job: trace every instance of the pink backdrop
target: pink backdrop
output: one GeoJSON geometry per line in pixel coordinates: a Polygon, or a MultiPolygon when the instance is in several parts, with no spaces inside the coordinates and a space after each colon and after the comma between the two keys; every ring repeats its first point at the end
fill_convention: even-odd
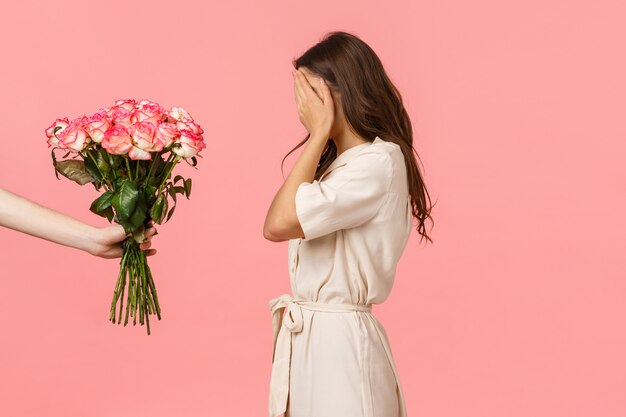
{"type": "Polygon", "coordinates": [[[160,252],[150,259],[165,314],[148,338],[143,327],[117,327],[107,320],[118,264],[7,230],[1,230],[0,351],[0,416],[265,416],[266,412],[272,341],[269,299],[289,290],[286,245],[263,240],[262,227],[267,207],[281,183],[280,159],[304,135],[293,103],[291,61],[329,30],[340,29],[358,34],[377,51],[403,95],[415,127],[416,146],[426,166],[425,175],[435,206],[434,246],[420,247],[415,231],[398,269],[395,288],[387,303],[374,309],[388,332],[411,416],[582,416],[623,417],[626,413],[625,267],[622,259],[626,234],[625,164],[626,8],[620,1],[407,1],[227,2],[67,1],[54,3],[23,0],[0,5],[2,151],[0,155],[0,186],[93,224],[107,224],[87,210],[96,190],[55,179],[43,131],[58,116],[76,117],[122,98],[149,98],[167,106],[184,105],[205,128],[208,147],[197,171],[181,168],[195,180],[191,201],[181,201],[171,223],[161,226],[154,245],[160,252]]]}

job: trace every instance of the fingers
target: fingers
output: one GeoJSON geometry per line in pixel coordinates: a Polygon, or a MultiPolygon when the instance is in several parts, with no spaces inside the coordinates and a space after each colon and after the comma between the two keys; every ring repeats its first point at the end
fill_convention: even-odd
{"type": "Polygon", "coordinates": [[[324,79],[320,77],[320,87],[322,91],[323,95],[323,99],[324,105],[331,107],[334,105],[331,92],[330,89],[324,79]]]}
{"type": "Polygon", "coordinates": [[[296,102],[300,107],[305,97],[304,92],[301,85],[299,72],[297,70],[293,72],[294,82],[294,95],[296,102]]]}
{"type": "Polygon", "coordinates": [[[297,69],[296,73],[300,87],[302,92],[303,98],[310,99],[319,99],[319,96],[315,92],[309,83],[307,79],[305,74],[301,71],[297,69]]]}
{"type": "Polygon", "coordinates": [[[145,230],[144,235],[146,238],[147,239],[157,234],[156,228],[152,227],[145,230]]]}

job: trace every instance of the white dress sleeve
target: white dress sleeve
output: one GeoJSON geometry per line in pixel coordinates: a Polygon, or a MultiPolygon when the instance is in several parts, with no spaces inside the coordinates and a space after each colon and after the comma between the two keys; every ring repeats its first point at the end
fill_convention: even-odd
{"type": "Polygon", "coordinates": [[[374,217],[384,202],[390,187],[393,173],[392,161],[388,154],[377,152],[365,151],[344,165],[336,168],[320,181],[306,182],[301,183],[296,191],[295,202],[297,216],[304,234],[304,239],[310,240],[343,229],[347,229],[361,225],[374,217]]]}

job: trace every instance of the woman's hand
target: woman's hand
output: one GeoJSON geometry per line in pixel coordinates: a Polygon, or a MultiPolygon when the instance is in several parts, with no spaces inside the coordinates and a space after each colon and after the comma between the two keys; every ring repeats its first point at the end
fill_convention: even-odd
{"type": "MultiPolygon", "coordinates": [[[[93,234],[93,242],[92,249],[88,251],[93,255],[104,258],[120,258],[123,252],[122,247],[122,242],[131,234],[126,234],[123,227],[119,223],[105,227],[95,228],[93,234]]],[[[151,249],[151,237],[158,233],[154,227],[154,222],[150,220],[149,227],[145,231],[145,238],[144,242],[140,244],[140,248],[146,252],[146,256],[151,256],[156,254],[156,249],[151,249]]]]}
{"type": "Polygon", "coordinates": [[[301,122],[312,137],[322,137],[324,141],[328,140],[334,120],[334,104],[331,92],[328,86],[322,78],[319,78],[320,88],[322,95],[321,99],[313,89],[302,70],[298,69],[293,71],[294,81],[294,91],[298,114],[301,122]]]}

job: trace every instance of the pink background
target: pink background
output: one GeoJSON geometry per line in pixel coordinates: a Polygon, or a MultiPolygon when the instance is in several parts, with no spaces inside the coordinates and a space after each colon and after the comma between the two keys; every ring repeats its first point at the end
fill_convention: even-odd
{"type": "MultiPolygon", "coordinates": [[[[0,416],[266,416],[272,340],[268,299],[289,291],[286,244],[266,242],[261,233],[267,207],[281,183],[280,159],[304,134],[293,103],[291,61],[329,30],[340,29],[358,34],[376,50],[403,95],[415,127],[415,145],[425,165],[425,177],[435,206],[434,246],[420,247],[415,231],[401,261],[392,297],[374,310],[388,332],[411,416],[626,416],[626,334],[624,330],[626,291],[624,253],[626,199],[625,189],[626,7],[619,1],[407,1],[227,2],[69,1],[53,3],[20,1],[0,5],[2,151],[0,155],[0,186],[95,225],[107,224],[87,210],[96,190],[55,179],[43,131],[58,116],[76,117],[123,98],[149,98],[167,106],[184,105],[206,130],[207,148],[197,170],[182,166],[179,172],[194,177],[191,201],[182,200],[171,222],[160,227],[155,243],[159,253],[150,259],[165,314],[148,338],[143,327],[118,327],[107,320],[118,264],[8,230],[0,230],[2,273],[0,296],[0,416]]],[[[292,154],[285,166],[286,175],[295,158],[292,154]]]]}

